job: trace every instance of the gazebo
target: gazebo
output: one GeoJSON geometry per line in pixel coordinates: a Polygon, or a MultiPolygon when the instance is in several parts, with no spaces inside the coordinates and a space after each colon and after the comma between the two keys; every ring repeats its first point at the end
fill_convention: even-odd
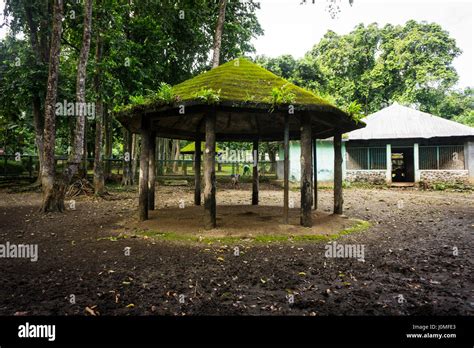
{"type": "Polygon", "coordinates": [[[216,186],[215,165],[216,141],[248,141],[253,143],[254,164],[253,168],[252,205],[259,205],[258,141],[284,141],[284,183],[283,222],[288,224],[289,200],[289,141],[301,139],[301,205],[300,222],[302,226],[311,227],[313,223],[312,218],[313,194],[316,209],[317,193],[316,161],[316,140],[333,136],[335,153],[334,168],[334,214],[342,214],[343,208],[342,183],[342,162],[341,146],[342,134],[363,127],[364,123],[356,120],[346,113],[310,92],[294,85],[246,59],[239,57],[173,87],[172,98],[167,99],[151,97],[142,103],[123,107],[116,114],[117,118],[129,131],[141,134],[142,143],[140,158],[139,193],[139,220],[148,220],[148,211],[154,209],[155,193],[155,138],[162,137],[191,140],[195,142],[195,205],[201,205],[201,142],[205,141],[204,154],[204,224],[206,229],[216,228],[216,186]]]}

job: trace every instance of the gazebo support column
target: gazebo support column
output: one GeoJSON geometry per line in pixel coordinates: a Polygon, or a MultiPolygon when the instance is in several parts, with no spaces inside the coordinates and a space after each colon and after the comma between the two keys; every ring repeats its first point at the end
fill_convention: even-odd
{"type": "Polygon", "coordinates": [[[313,202],[314,210],[317,210],[318,206],[318,184],[317,175],[318,171],[317,166],[317,139],[314,139],[313,142],[313,185],[314,197],[313,202]]]}
{"type": "Polygon", "coordinates": [[[156,133],[152,132],[150,137],[149,152],[148,188],[148,210],[155,210],[155,193],[156,171],[156,133]]]}
{"type": "Polygon", "coordinates": [[[150,130],[148,129],[148,125],[143,122],[142,121],[141,138],[140,164],[139,179],[139,221],[143,221],[148,219],[148,187],[149,165],[150,143],[150,130]]]}
{"type": "Polygon", "coordinates": [[[284,203],[283,220],[284,224],[289,224],[289,117],[288,113],[285,113],[284,118],[284,203]]]}
{"type": "Polygon", "coordinates": [[[201,205],[201,141],[198,135],[195,140],[194,164],[195,182],[194,200],[194,204],[197,206],[201,205]]]}
{"type": "Polygon", "coordinates": [[[259,182],[258,161],[258,147],[259,143],[258,140],[254,140],[253,143],[253,171],[252,192],[252,205],[258,205],[259,201],[259,182]]]}
{"type": "Polygon", "coordinates": [[[206,115],[205,128],[205,133],[206,139],[204,159],[204,206],[205,210],[204,223],[206,229],[212,229],[216,227],[216,189],[215,166],[215,155],[216,137],[215,133],[216,119],[215,111],[206,115]]]}
{"type": "Polygon", "coordinates": [[[342,156],[342,145],[341,147],[342,139],[342,134],[338,132],[334,136],[334,214],[343,214],[343,203],[342,180],[342,165],[343,161],[342,156]]]}
{"type": "Polygon", "coordinates": [[[312,227],[312,206],[313,202],[312,189],[312,144],[311,123],[311,119],[310,115],[304,114],[301,117],[301,155],[300,159],[301,163],[301,181],[300,185],[301,189],[301,207],[300,224],[305,227],[312,227]]]}

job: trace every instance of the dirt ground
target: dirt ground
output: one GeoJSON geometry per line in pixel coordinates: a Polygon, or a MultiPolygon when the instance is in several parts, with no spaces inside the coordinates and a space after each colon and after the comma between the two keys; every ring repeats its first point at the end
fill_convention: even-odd
{"type": "MultiPolygon", "coordinates": [[[[123,219],[116,225],[123,227],[123,235],[134,235],[136,231],[166,233],[172,232],[178,236],[187,236],[216,239],[223,237],[223,241],[228,237],[239,237],[243,239],[250,239],[260,236],[286,236],[290,237],[297,236],[330,236],[357,225],[358,221],[345,215],[338,215],[317,211],[312,211],[313,221],[313,228],[305,228],[300,225],[300,212],[298,208],[289,209],[289,224],[283,224],[282,207],[273,205],[264,205],[254,206],[246,204],[238,205],[218,205],[217,228],[210,230],[204,230],[203,206],[189,206],[161,208],[157,210],[149,212],[149,220],[142,222],[130,223],[129,219],[123,219]]],[[[115,231],[119,231],[118,226],[115,231]]]]}
{"type": "MultiPolygon", "coordinates": [[[[37,263],[26,259],[0,258],[0,315],[336,315],[474,315],[473,261],[474,239],[474,195],[470,193],[444,192],[426,192],[413,189],[345,189],[345,213],[348,217],[371,221],[370,229],[338,238],[337,243],[365,246],[365,262],[352,258],[330,258],[325,255],[326,242],[311,242],[208,244],[161,241],[154,238],[113,238],[136,228],[156,228],[157,221],[147,222],[143,226],[136,223],[136,192],[113,192],[107,200],[77,199],[75,209],[62,214],[43,215],[36,213],[42,197],[39,193],[9,194],[4,187],[0,192],[0,243],[39,244],[39,257],[37,263]],[[239,248],[240,254],[235,256],[235,246],[239,248]]],[[[246,227],[246,216],[238,216],[249,209],[250,185],[242,185],[237,191],[225,186],[218,186],[218,212],[221,226],[229,221],[242,224],[237,229],[251,231],[255,226],[246,227]],[[219,210],[219,204],[241,205],[234,210],[230,207],[219,210]]],[[[193,191],[185,187],[160,187],[157,192],[157,207],[176,211],[173,228],[191,223],[199,227],[198,214],[177,214],[192,210],[193,191]],[[178,204],[183,203],[190,208],[180,209],[178,204]]],[[[260,200],[262,205],[274,207],[256,215],[272,220],[278,219],[278,206],[282,204],[282,190],[269,185],[261,185],[260,200]]],[[[329,213],[333,204],[331,190],[320,190],[320,214],[329,213]]],[[[291,191],[290,196],[298,207],[299,193],[291,191]]],[[[150,217],[159,217],[164,211],[156,211],[150,217]]],[[[297,224],[297,209],[292,220],[297,224]]]]}

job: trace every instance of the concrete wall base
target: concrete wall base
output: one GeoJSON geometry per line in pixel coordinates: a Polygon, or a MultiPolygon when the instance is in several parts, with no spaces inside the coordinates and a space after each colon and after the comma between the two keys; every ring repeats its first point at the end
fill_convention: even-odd
{"type": "Polygon", "coordinates": [[[427,182],[439,182],[460,183],[469,183],[469,170],[420,170],[420,181],[427,182]]]}
{"type": "Polygon", "coordinates": [[[346,170],[346,181],[351,182],[364,182],[376,184],[386,184],[386,170],[346,170]]]}

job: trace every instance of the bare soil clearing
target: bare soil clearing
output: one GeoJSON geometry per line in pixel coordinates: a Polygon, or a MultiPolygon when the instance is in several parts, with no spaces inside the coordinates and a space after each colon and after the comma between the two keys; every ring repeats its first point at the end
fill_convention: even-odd
{"type": "Polygon", "coordinates": [[[282,207],[273,206],[231,205],[220,205],[217,216],[218,228],[211,230],[204,230],[203,225],[204,215],[202,207],[194,206],[179,208],[164,208],[150,212],[150,220],[132,225],[125,220],[120,224],[128,229],[143,230],[149,230],[157,232],[172,232],[181,235],[208,237],[231,237],[252,238],[256,236],[268,236],[277,235],[281,236],[310,235],[329,236],[357,224],[355,220],[323,212],[313,212],[314,226],[310,228],[306,228],[299,225],[300,214],[299,209],[295,208],[290,210],[288,226],[282,223],[282,207]]]}
{"type": "MultiPolygon", "coordinates": [[[[157,221],[148,221],[142,226],[136,222],[136,192],[113,192],[107,200],[76,198],[76,209],[62,214],[40,215],[37,211],[42,196],[36,193],[8,194],[4,188],[0,192],[0,243],[39,244],[39,258],[37,262],[24,259],[0,259],[0,316],[24,312],[30,315],[77,315],[90,314],[86,307],[100,315],[263,315],[474,315],[473,253],[474,247],[474,197],[472,193],[424,192],[413,189],[350,189],[345,190],[345,212],[349,217],[371,221],[373,226],[368,230],[343,236],[336,242],[347,244],[363,244],[365,248],[365,263],[353,258],[325,258],[325,242],[206,244],[190,244],[162,242],[152,238],[110,238],[128,232],[131,236],[136,228],[160,228],[157,221]],[[238,257],[233,254],[236,245],[241,251],[238,257]],[[294,303],[290,304],[287,297],[294,295],[294,303]],[[71,295],[75,295],[75,303],[70,303],[71,295]]],[[[256,219],[266,215],[274,226],[263,230],[265,234],[278,226],[278,208],[282,203],[282,191],[269,185],[261,185],[259,214],[238,215],[252,212],[250,184],[243,184],[236,190],[220,184],[217,191],[219,224],[233,226],[235,235],[250,233],[256,225],[245,226],[244,221],[255,219],[258,228],[262,222],[256,219]]],[[[157,208],[167,208],[152,213],[151,217],[162,214],[187,212],[172,218],[175,231],[179,231],[180,223],[201,225],[197,208],[192,207],[193,191],[186,187],[159,187],[157,193],[157,208]],[[187,208],[178,208],[183,201],[187,208]]],[[[320,214],[330,214],[332,204],[332,190],[320,190],[320,214]]],[[[290,191],[290,197],[299,207],[299,193],[290,191]]],[[[292,218],[297,224],[297,208],[292,218]]]]}

